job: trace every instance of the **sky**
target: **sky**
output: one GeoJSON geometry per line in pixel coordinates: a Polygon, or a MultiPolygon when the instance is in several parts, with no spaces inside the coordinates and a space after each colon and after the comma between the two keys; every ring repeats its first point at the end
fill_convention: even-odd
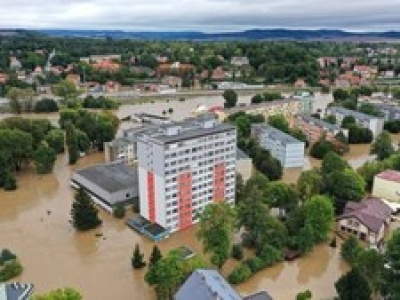
{"type": "Polygon", "coordinates": [[[342,29],[352,31],[375,31],[400,30],[400,0],[140,0],[1,0],[0,13],[0,28],[55,29],[91,29],[108,30],[115,29],[133,31],[197,30],[207,32],[231,31],[258,28],[321,29],[342,29]]]}

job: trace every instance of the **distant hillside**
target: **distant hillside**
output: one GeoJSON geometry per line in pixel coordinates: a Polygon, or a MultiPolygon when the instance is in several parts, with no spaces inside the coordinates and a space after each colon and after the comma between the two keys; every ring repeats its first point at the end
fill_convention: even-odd
{"type": "Polygon", "coordinates": [[[67,37],[109,38],[118,39],[134,39],[157,40],[277,40],[281,39],[290,40],[345,40],[362,41],[389,40],[400,39],[400,32],[393,31],[376,33],[372,32],[359,33],[336,30],[299,30],[277,29],[257,29],[238,32],[205,33],[197,31],[155,32],[136,32],[113,30],[114,31],[100,30],[41,30],[37,32],[50,36],[67,37]]]}

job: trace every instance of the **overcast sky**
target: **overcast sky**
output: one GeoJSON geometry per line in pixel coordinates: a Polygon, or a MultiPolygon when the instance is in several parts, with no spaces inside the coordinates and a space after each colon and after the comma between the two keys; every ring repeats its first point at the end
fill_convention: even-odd
{"type": "Polygon", "coordinates": [[[328,28],[342,29],[358,31],[371,31],[400,30],[400,0],[0,0],[0,28],[28,28],[103,29],[144,30],[199,30],[208,32],[238,30],[254,28],[275,28],[280,27],[305,29],[328,28]]]}

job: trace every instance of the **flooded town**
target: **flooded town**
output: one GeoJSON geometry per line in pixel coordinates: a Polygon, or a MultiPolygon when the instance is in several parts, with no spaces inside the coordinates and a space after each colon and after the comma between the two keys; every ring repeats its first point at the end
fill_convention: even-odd
{"type": "MultiPolygon", "coordinates": [[[[260,30],[238,33],[154,32],[34,30],[4,30],[0,28],[0,300],[148,300],[299,300],[326,299],[355,300],[400,299],[400,216],[400,45],[384,39],[385,34],[360,36],[350,32],[273,32],[260,30]]],[[[79,7],[83,17],[92,3],[79,7]]],[[[395,31],[389,37],[396,39],[395,31]]]]}

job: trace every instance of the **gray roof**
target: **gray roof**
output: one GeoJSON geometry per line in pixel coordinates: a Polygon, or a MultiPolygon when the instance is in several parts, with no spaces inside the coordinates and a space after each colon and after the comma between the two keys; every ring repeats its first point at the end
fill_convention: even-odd
{"type": "Polygon", "coordinates": [[[272,300],[272,297],[265,291],[262,291],[249,295],[243,298],[243,300],[272,300]]]}
{"type": "Polygon", "coordinates": [[[331,106],[333,107],[329,107],[327,111],[329,112],[338,113],[345,116],[352,116],[357,119],[360,120],[368,121],[376,119],[383,119],[383,118],[370,115],[362,113],[357,111],[351,110],[341,107],[335,106],[331,106]]]}
{"type": "Polygon", "coordinates": [[[200,269],[194,271],[175,295],[175,300],[213,300],[217,299],[224,300],[242,300],[241,296],[233,289],[217,271],[211,270],[200,269]]]}
{"type": "Polygon", "coordinates": [[[317,118],[312,117],[308,115],[299,115],[298,118],[300,118],[306,122],[314,125],[321,128],[326,129],[333,131],[337,130],[341,130],[341,128],[339,125],[330,123],[317,118]]]}
{"type": "Polygon", "coordinates": [[[75,172],[89,181],[110,193],[113,193],[122,190],[131,189],[138,186],[138,173],[137,169],[126,165],[122,163],[113,163],[109,164],[97,165],[85,168],[75,172]]]}
{"type": "Polygon", "coordinates": [[[261,123],[263,124],[254,124],[250,127],[252,127],[252,132],[255,128],[255,130],[259,130],[261,134],[267,134],[269,139],[276,141],[279,141],[284,145],[292,144],[305,143],[289,135],[282,131],[278,130],[278,129],[267,124],[265,123],[261,123]]]}
{"type": "Polygon", "coordinates": [[[241,150],[242,149],[237,148],[236,155],[236,159],[239,160],[251,159],[246,153],[241,150]]]}
{"type": "Polygon", "coordinates": [[[16,282],[12,283],[0,284],[0,300],[25,300],[29,299],[31,294],[32,294],[34,286],[31,284],[17,283],[16,282]]]}
{"type": "MultiPolygon", "coordinates": [[[[216,119],[216,115],[212,114],[207,114],[194,118],[187,119],[181,122],[177,122],[172,124],[167,124],[161,125],[156,128],[152,130],[147,131],[145,135],[149,136],[154,140],[163,143],[167,144],[185,140],[189,139],[193,139],[212,134],[235,130],[235,128],[233,125],[225,123],[221,123],[216,119]],[[176,133],[167,133],[174,131],[176,133]]],[[[141,135],[137,138],[141,139],[144,135],[141,135]]]]}

